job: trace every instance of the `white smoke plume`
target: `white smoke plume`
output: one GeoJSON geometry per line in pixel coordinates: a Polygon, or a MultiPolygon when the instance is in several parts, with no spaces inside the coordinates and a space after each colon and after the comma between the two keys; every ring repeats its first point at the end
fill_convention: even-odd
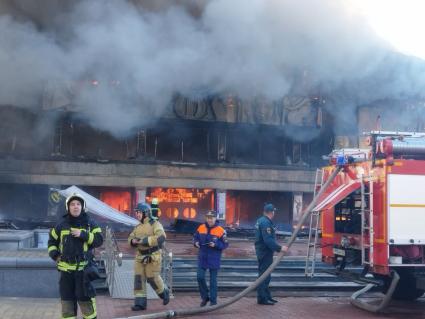
{"type": "Polygon", "coordinates": [[[0,104],[37,108],[46,83],[78,82],[85,83],[95,78],[100,84],[95,88],[83,84],[76,101],[85,110],[80,114],[94,127],[108,131],[117,136],[124,136],[134,128],[150,122],[163,113],[176,93],[196,97],[231,92],[246,100],[260,96],[272,101],[289,94],[305,95],[318,93],[332,97],[328,106],[339,119],[340,130],[346,129],[353,120],[355,106],[386,98],[418,97],[422,93],[425,79],[423,62],[393,52],[391,47],[376,36],[361,16],[350,10],[346,1],[324,0],[279,0],[143,1],[89,0],[72,1],[47,0],[40,1],[0,0],[0,104]]]}

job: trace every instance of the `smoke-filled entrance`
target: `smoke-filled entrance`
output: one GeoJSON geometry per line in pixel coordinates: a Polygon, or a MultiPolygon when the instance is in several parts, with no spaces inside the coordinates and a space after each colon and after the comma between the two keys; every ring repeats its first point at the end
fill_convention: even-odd
{"type": "Polygon", "coordinates": [[[277,207],[277,211],[275,215],[274,222],[280,228],[287,228],[292,221],[292,193],[286,192],[270,192],[248,191],[227,191],[226,208],[226,225],[232,226],[236,228],[253,228],[255,224],[256,219],[260,217],[265,203],[272,203],[277,207]]]}
{"type": "Polygon", "coordinates": [[[110,190],[112,191],[102,191],[100,194],[100,200],[104,202],[113,208],[121,212],[131,215],[132,207],[132,195],[130,191],[121,191],[123,190],[116,191],[110,190]]]}

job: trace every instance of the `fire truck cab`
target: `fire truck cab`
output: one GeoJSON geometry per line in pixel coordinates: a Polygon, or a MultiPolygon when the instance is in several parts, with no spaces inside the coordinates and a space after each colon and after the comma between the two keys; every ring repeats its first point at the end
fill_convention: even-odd
{"type": "Polygon", "coordinates": [[[388,290],[394,271],[398,274],[399,280],[392,296],[395,299],[412,300],[422,296],[425,290],[425,133],[393,132],[370,132],[368,136],[369,149],[344,149],[332,152],[330,156],[330,165],[322,169],[322,185],[337,168],[342,166],[342,169],[321,195],[313,211],[320,213],[322,236],[321,242],[322,260],[337,267],[337,271],[344,271],[347,265],[364,266],[362,275],[371,274],[382,282],[382,292],[388,290]]]}

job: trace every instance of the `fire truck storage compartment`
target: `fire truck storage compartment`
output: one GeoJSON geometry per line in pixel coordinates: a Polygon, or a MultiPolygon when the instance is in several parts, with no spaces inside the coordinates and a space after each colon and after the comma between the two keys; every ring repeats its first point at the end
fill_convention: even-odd
{"type": "Polygon", "coordinates": [[[361,197],[360,188],[350,194],[337,204],[335,206],[335,232],[341,233],[360,234],[361,232],[361,197]]]}
{"type": "Polygon", "coordinates": [[[388,237],[390,245],[413,245],[411,244],[421,245],[425,245],[425,176],[421,175],[388,174],[388,237]]]}

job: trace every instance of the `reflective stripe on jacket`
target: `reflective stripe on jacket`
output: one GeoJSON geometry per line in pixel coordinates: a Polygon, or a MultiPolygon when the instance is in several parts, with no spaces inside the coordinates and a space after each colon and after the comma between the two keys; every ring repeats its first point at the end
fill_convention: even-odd
{"type": "Polygon", "coordinates": [[[194,243],[198,242],[200,246],[199,250],[198,259],[198,267],[209,269],[219,269],[220,267],[222,250],[226,249],[228,246],[226,231],[217,223],[211,227],[206,223],[200,225],[197,230],[193,237],[193,241],[194,243]],[[216,245],[214,247],[210,247],[208,243],[212,242],[216,245]]]}
{"type": "Polygon", "coordinates": [[[88,256],[87,255],[91,249],[101,246],[103,242],[103,239],[100,227],[85,213],[81,213],[81,215],[77,218],[67,215],[53,228],[51,230],[49,234],[48,249],[49,256],[56,261],[59,256],[60,260],[57,265],[59,271],[71,271],[82,270],[87,263],[88,256]],[[78,228],[81,232],[80,238],[72,236],[71,231],[78,228]]]}

